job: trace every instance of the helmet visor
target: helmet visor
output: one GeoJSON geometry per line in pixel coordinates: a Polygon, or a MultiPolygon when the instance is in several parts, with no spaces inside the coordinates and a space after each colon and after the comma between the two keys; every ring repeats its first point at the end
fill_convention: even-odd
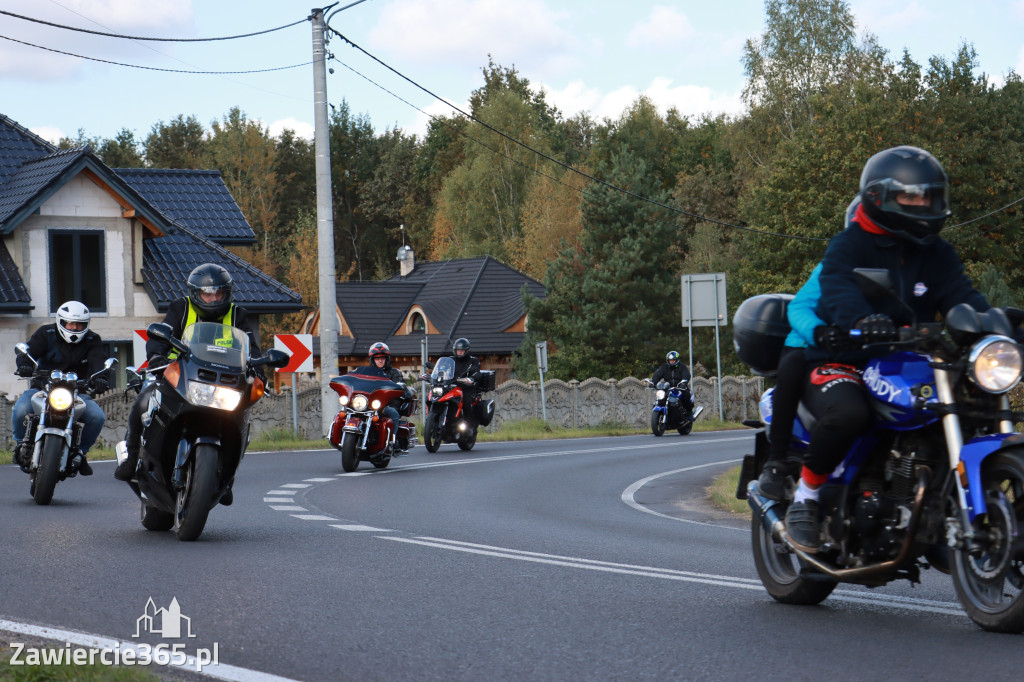
{"type": "Polygon", "coordinates": [[[920,220],[932,220],[946,218],[950,212],[949,208],[948,185],[944,183],[918,184],[904,184],[890,177],[870,184],[866,189],[867,199],[885,212],[920,220]]]}
{"type": "Polygon", "coordinates": [[[195,287],[194,292],[197,299],[203,303],[208,304],[216,304],[225,302],[227,299],[227,287],[221,286],[208,286],[206,287],[195,287]]]}

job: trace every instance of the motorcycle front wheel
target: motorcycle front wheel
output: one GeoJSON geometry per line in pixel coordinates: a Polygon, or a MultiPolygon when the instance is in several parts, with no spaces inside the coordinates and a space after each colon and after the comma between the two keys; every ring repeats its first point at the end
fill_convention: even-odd
{"type": "Polygon", "coordinates": [[[773,598],[782,603],[800,605],[815,605],[826,599],[838,584],[822,575],[811,578],[804,574],[799,559],[785,545],[778,543],[764,526],[757,514],[752,514],[751,536],[755,566],[759,577],[764,587],[773,598]]]}
{"type": "Polygon", "coordinates": [[[357,453],[357,445],[358,435],[353,433],[344,433],[342,437],[343,439],[341,453],[341,461],[343,470],[348,473],[356,471],[359,464],[359,457],[357,453]]]}
{"type": "Polygon", "coordinates": [[[458,447],[464,451],[469,451],[474,447],[477,437],[477,431],[475,428],[463,434],[458,441],[458,447]]]}
{"type": "Polygon", "coordinates": [[[684,426],[680,426],[678,429],[679,435],[688,435],[692,432],[693,422],[691,421],[684,426]]]}
{"type": "Polygon", "coordinates": [[[432,411],[426,416],[424,427],[424,444],[428,452],[433,453],[437,453],[442,441],[439,423],[439,417],[437,413],[432,411]]]}
{"type": "Polygon", "coordinates": [[[51,502],[59,476],[60,462],[66,447],[66,441],[59,436],[47,434],[43,436],[38,470],[36,471],[33,490],[33,500],[40,505],[47,505],[51,502]]]}
{"type": "Polygon", "coordinates": [[[195,455],[188,465],[185,484],[177,495],[174,528],[179,541],[194,541],[201,535],[208,517],[218,485],[218,452],[216,447],[206,444],[201,444],[196,446],[195,455]]]}
{"type": "Polygon", "coordinates": [[[966,548],[953,551],[952,576],[960,603],[972,621],[985,630],[1006,633],[1024,633],[1024,544],[1020,539],[1024,521],[1024,449],[993,454],[982,464],[982,483],[986,499],[987,513],[976,517],[972,528],[979,539],[966,548]]]}
{"type": "Polygon", "coordinates": [[[664,415],[660,412],[652,411],[651,420],[651,429],[654,436],[659,437],[663,435],[665,431],[664,415]]]}

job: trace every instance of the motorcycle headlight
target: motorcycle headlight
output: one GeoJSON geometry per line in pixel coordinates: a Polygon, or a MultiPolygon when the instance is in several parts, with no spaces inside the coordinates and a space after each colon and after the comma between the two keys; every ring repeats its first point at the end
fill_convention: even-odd
{"type": "Polygon", "coordinates": [[[994,394],[1006,393],[1020,381],[1024,364],[1020,347],[1007,337],[993,335],[984,338],[973,347],[969,356],[970,377],[981,389],[994,394]]]}
{"type": "Polygon", "coordinates": [[[360,411],[365,410],[368,404],[368,398],[364,395],[356,395],[352,401],[352,406],[355,410],[360,411]]]}
{"type": "Polygon", "coordinates": [[[382,404],[380,400],[373,400],[370,405],[373,410],[379,410],[382,404]]]}
{"type": "Polygon", "coordinates": [[[49,403],[52,409],[62,412],[70,408],[73,401],[73,396],[70,390],[60,387],[51,391],[48,396],[49,403]]]}
{"type": "Polygon", "coordinates": [[[441,396],[443,393],[443,389],[440,387],[436,387],[432,389],[432,394],[435,396],[441,396]]]}
{"type": "Polygon", "coordinates": [[[663,390],[658,390],[656,393],[656,399],[659,401],[664,400],[666,396],[666,392],[663,390]]]}
{"type": "Polygon", "coordinates": [[[343,395],[339,397],[339,402],[341,406],[345,406],[349,404],[350,401],[348,396],[343,395]]]}
{"type": "Polygon", "coordinates": [[[234,410],[241,403],[242,393],[237,390],[194,381],[189,383],[187,391],[187,398],[193,405],[209,407],[224,410],[234,410]]]}

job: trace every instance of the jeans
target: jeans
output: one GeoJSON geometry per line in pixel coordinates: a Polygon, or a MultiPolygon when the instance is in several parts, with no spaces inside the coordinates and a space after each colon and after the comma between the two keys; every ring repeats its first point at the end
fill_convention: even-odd
{"type": "MultiPolygon", "coordinates": [[[[83,394],[78,394],[85,404],[84,416],[76,416],[83,424],[80,446],[82,454],[86,454],[95,443],[102,429],[105,419],[105,413],[91,397],[83,394]]],[[[31,397],[39,391],[35,389],[29,389],[24,392],[15,404],[12,413],[12,425],[14,438],[19,444],[24,437],[26,429],[25,418],[32,413],[31,397]]]]}

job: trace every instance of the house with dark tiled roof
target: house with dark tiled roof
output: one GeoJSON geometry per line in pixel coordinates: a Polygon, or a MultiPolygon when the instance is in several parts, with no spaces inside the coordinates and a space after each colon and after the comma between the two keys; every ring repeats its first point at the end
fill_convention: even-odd
{"type": "MultiPolygon", "coordinates": [[[[342,282],[337,284],[338,347],[340,371],[365,364],[369,346],[382,340],[391,348],[394,367],[411,371],[419,368],[424,338],[430,359],[451,353],[454,340],[463,337],[470,339],[472,354],[480,358],[483,369],[495,370],[498,383],[510,377],[512,357],[524,339],[527,328],[527,312],[522,301],[523,288],[539,299],[546,295],[543,284],[488,256],[484,257],[416,263],[412,249],[404,246],[399,252],[400,272],[389,279],[377,282],[342,282]]],[[[315,310],[306,319],[300,332],[314,334],[314,353],[319,357],[319,310],[315,310]]]]}
{"type": "MultiPolygon", "coordinates": [[[[27,339],[38,326],[53,322],[57,306],[65,300],[81,300],[92,312],[91,328],[100,334],[122,367],[142,361],[133,357],[133,333],[162,318],[170,302],[186,294],[185,280],[193,268],[206,261],[221,264],[235,277],[234,300],[254,315],[302,310],[301,296],[245,261],[226,247],[251,245],[256,237],[217,171],[193,170],[111,169],[87,147],[61,150],[0,113],[0,346],[7,348],[27,339]]],[[[0,392],[19,393],[24,387],[14,376],[14,352],[0,353],[0,392]]]]}

